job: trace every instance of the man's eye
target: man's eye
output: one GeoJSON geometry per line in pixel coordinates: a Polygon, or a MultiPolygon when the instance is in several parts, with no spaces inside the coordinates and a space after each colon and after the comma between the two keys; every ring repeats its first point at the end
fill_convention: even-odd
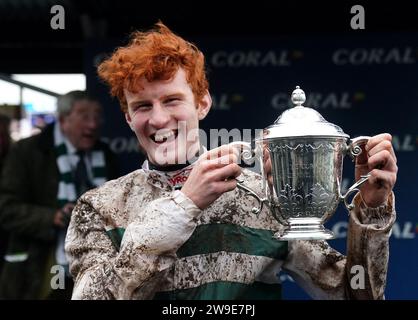
{"type": "Polygon", "coordinates": [[[165,103],[174,103],[180,101],[180,99],[178,98],[170,98],[166,100],[165,103]]]}
{"type": "Polygon", "coordinates": [[[150,104],[138,104],[140,105],[136,105],[132,107],[133,111],[140,110],[146,110],[152,108],[152,105],[150,104]]]}

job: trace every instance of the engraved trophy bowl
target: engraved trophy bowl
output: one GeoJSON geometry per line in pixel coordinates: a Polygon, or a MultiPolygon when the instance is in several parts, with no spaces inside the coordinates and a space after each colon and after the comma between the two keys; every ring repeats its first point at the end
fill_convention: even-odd
{"type": "Polygon", "coordinates": [[[263,180],[263,197],[259,197],[256,193],[239,181],[238,187],[246,191],[248,195],[254,196],[259,202],[258,208],[253,208],[253,213],[258,213],[262,208],[264,204],[268,206],[275,219],[284,226],[284,231],[275,234],[275,238],[282,240],[321,240],[334,238],[334,234],[322,225],[335,213],[341,199],[349,211],[354,205],[347,202],[349,195],[358,191],[358,187],[368,179],[369,175],[364,176],[349,188],[345,195],[341,195],[341,187],[343,159],[348,153],[353,159],[360,154],[369,137],[363,136],[352,139],[338,126],[328,122],[315,110],[302,105],[306,99],[304,91],[297,86],[292,95],[292,101],[295,106],[283,112],[273,124],[263,130],[262,135],[256,139],[256,148],[255,152],[260,161],[263,180]]]}

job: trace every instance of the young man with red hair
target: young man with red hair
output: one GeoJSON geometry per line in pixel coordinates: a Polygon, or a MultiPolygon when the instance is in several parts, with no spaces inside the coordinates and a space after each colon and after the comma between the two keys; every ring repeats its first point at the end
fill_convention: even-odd
{"type": "Polygon", "coordinates": [[[224,146],[203,153],[196,133],[200,122],[207,114],[211,106],[204,66],[204,56],[194,45],[175,35],[163,23],[158,23],[153,31],[134,33],[128,46],[117,49],[113,55],[99,66],[99,76],[110,85],[112,95],[118,98],[128,124],[135,133],[147,159],[140,169],[85,194],[74,209],[66,242],[66,249],[70,259],[70,269],[75,279],[73,299],[281,299],[281,285],[277,274],[282,270],[287,271],[313,298],[332,299],[356,298],[381,299],[384,293],[388,255],[388,239],[395,217],[392,189],[396,179],[396,160],[388,133],[372,137],[367,146],[368,155],[358,160],[356,175],[362,174],[382,163],[382,169],[372,171],[372,176],[354,200],[356,205],[350,216],[347,258],[331,248],[323,241],[293,241],[289,243],[273,239],[272,235],[282,227],[265,208],[257,216],[251,213],[254,201],[237,188],[235,177],[242,176],[248,186],[261,192],[261,179],[259,175],[238,166],[238,157],[235,149],[224,146]],[[361,265],[365,270],[365,287],[357,289],[350,287],[351,267],[361,265]]]}

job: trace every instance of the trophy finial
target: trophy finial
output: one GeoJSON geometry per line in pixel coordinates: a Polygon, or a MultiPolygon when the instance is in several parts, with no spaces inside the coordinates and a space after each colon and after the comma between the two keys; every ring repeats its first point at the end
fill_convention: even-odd
{"type": "Polygon", "coordinates": [[[292,103],[296,106],[302,106],[302,104],[306,101],[306,97],[304,91],[298,86],[296,86],[296,88],[292,93],[291,97],[292,103]]]}

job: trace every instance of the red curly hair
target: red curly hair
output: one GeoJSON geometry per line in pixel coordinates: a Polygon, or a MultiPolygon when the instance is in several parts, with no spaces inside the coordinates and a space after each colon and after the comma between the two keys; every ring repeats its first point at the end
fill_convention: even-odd
{"type": "Polygon", "coordinates": [[[186,74],[186,78],[191,87],[196,102],[200,101],[204,96],[208,89],[208,82],[206,77],[204,55],[195,45],[187,41],[176,35],[167,27],[162,22],[158,22],[152,30],[145,32],[136,31],[132,33],[130,42],[127,46],[118,48],[111,57],[101,63],[98,68],[99,77],[109,85],[111,95],[118,98],[123,112],[127,112],[127,103],[124,93],[124,89],[134,92],[141,89],[138,84],[140,79],[144,77],[150,82],[158,80],[167,80],[172,79],[179,68],[183,68],[186,74]]]}

